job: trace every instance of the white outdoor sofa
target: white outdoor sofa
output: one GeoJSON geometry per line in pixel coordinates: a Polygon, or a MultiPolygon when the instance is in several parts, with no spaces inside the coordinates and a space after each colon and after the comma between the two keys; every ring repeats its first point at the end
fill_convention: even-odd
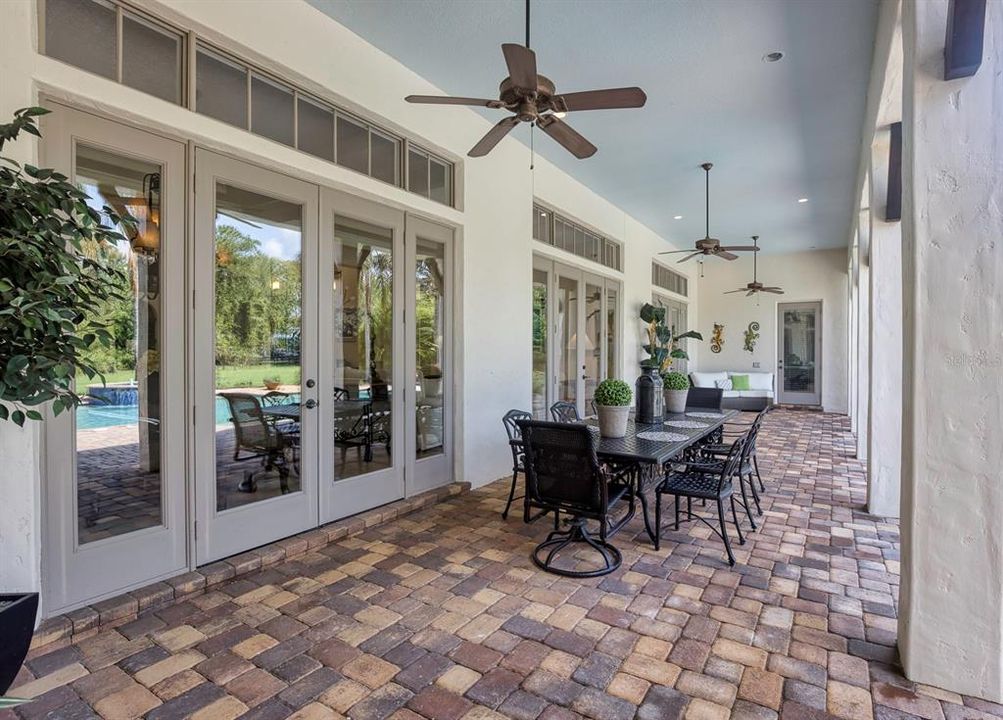
{"type": "Polygon", "coordinates": [[[728,409],[751,410],[757,411],[766,408],[774,403],[774,373],[736,371],[722,371],[720,372],[691,372],[689,375],[692,386],[702,388],[723,388],[723,407],[728,409]],[[748,375],[750,390],[737,390],[731,389],[731,379],[732,375],[748,375]]]}

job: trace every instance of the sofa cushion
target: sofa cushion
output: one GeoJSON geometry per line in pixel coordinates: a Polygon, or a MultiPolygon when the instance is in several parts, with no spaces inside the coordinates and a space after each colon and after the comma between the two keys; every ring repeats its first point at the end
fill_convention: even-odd
{"type": "Polygon", "coordinates": [[[725,390],[722,394],[722,398],[735,398],[740,397],[741,393],[739,391],[731,390],[725,390]]]}
{"type": "Polygon", "coordinates": [[[732,374],[730,378],[732,382],[732,387],[737,390],[742,391],[751,389],[749,375],[745,374],[732,374]]]}
{"type": "Polygon", "coordinates": [[[772,390],[744,390],[742,391],[736,391],[739,397],[748,398],[772,398],[773,394],[772,390]]]}
{"type": "Polygon", "coordinates": [[[715,381],[726,381],[728,378],[728,373],[724,372],[691,372],[690,377],[691,381],[695,387],[708,388],[716,388],[715,381]]]}

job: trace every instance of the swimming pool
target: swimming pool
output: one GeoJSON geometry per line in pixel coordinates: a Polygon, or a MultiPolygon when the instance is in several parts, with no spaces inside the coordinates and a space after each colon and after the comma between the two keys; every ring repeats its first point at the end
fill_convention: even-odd
{"type": "MultiPolygon", "coordinates": [[[[85,430],[134,425],[139,422],[139,407],[135,405],[128,406],[122,405],[105,405],[96,404],[79,406],[76,410],[77,430],[85,430]]],[[[215,425],[229,424],[231,416],[227,402],[224,398],[217,397],[215,404],[215,425]]],[[[289,395],[289,402],[299,402],[299,397],[294,395],[289,395]]]]}

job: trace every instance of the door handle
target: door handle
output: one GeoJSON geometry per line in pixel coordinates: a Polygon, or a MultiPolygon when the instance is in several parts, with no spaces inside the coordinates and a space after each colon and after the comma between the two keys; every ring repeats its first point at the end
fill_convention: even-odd
{"type": "Polygon", "coordinates": [[[312,409],[316,408],[318,404],[316,400],[311,398],[305,401],[304,406],[308,409],[312,409]]]}

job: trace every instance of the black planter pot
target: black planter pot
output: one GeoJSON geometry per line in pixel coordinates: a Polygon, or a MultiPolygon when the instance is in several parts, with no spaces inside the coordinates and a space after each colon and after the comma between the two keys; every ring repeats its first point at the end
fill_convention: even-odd
{"type": "Polygon", "coordinates": [[[23,594],[0,594],[0,696],[4,695],[10,687],[19,671],[29,648],[33,634],[38,604],[38,593],[25,593],[23,594]]]}
{"type": "Polygon", "coordinates": [[[664,413],[664,403],[663,382],[656,368],[642,368],[642,374],[637,380],[635,384],[637,403],[635,421],[641,423],[654,423],[662,420],[664,413]]]}

